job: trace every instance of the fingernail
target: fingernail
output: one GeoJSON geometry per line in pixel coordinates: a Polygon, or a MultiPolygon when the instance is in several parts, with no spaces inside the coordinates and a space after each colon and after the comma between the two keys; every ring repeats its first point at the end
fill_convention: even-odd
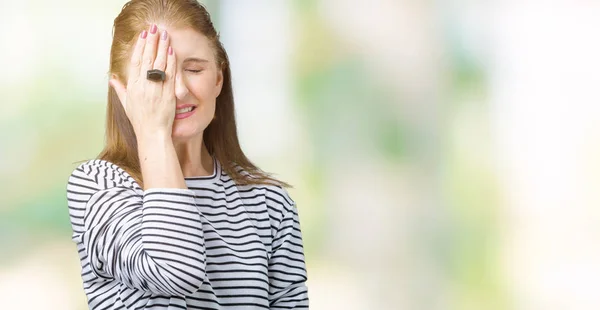
{"type": "Polygon", "coordinates": [[[153,24],[150,29],[150,33],[153,34],[155,34],[157,31],[157,26],[154,24],[153,24]]]}
{"type": "Polygon", "coordinates": [[[167,31],[165,30],[163,30],[161,37],[162,40],[166,40],[167,38],[167,31]]]}
{"type": "Polygon", "coordinates": [[[168,49],[168,53],[169,55],[173,55],[173,50],[171,46],[169,46],[168,49]]]}
{"type": "Polygon", "coordinates": [[[143,30],[140,36],[143,40],[144,39],[147,37],[147,31],[145,30],[143,30]]]}

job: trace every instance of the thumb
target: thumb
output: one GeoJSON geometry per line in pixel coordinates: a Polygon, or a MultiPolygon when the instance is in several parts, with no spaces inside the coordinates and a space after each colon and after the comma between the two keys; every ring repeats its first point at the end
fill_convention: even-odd
{"type": "Polygon", "coordinates": [[[125,111],[126,111],[126,89],[123,85],[119,80],[115,78],[111,78],[109,81],[109,85],[114,89],[125,111]]]}

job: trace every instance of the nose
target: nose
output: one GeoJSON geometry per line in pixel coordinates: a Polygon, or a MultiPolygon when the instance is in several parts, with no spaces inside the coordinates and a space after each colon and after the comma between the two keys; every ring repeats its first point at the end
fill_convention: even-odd
{"type": "Polygon", "coordinates": [[[175,81],[175,94],[177,99],[183,101],[185,100],[189,92],[189,91],[182,76],[180,74],[176,74],[175,81]]]}

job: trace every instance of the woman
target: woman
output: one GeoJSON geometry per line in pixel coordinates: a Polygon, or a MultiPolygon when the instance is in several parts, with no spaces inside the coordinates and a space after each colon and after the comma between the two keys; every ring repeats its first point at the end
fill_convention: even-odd
{"type": "Polygon", "coordinates": [[[305,264],[297,209],[284,188],[286,184],[274,179],[254,166],[243,154],[237,138],[229,63],[206,9],[194,0],[133,0],[126,4],[114,23],[114,36],[111,51],[106,133],[106,146],[97,159],[86,162],[75,169],[68,181],[67,194],[73,233],[82,265],[82,278],[90,309],[285,309],[308,308],[305,264]]]}

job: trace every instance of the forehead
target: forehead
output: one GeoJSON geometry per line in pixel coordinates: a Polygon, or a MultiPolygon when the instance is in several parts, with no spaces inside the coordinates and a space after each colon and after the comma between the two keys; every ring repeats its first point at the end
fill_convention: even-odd
{"type": "Polygon", "coordinates": [[[213,62],[214,56],[213,49],[209,40],[202,34],[190,28],[181,28],[165,27],[158,24],[159,31],[166,30],[169,35],[170,43],[177,57],[177,61],[180,62],[190,57],[203,58],[213,62]]]}

